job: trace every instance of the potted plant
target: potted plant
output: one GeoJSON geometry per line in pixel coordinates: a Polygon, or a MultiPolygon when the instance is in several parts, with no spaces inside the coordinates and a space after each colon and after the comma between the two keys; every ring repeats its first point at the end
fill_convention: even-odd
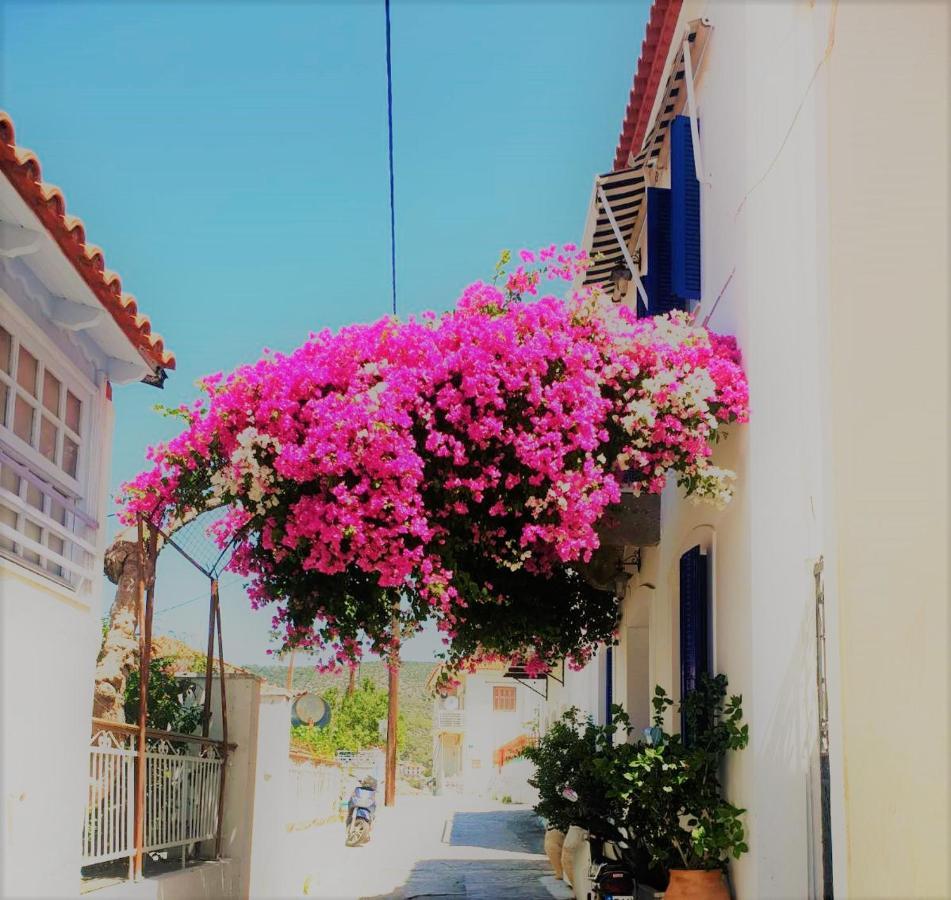
{"type": "Polygon", "coordinates": [[[690,898],[729,899],[729,891],[723,878],[729,858],[738,858],[748,850],[741,816],[744,811],[724,799],[719,773],[727,752],[744,748],[748,742],[748,726],[742,724],[741,696],[726,696],[727,679],[724,675],[701,676],[696,689],[685,696],[681,706],[685,726],[683,734],[667,734],[663,729],[663,714],[673,701],[657,686],[653,700],[655,726],[645,731],[645,740],[627,753],[622,765],[614,765],[613,791],[626,805],[628,826],[634,842],[645,851],[652,864],[670,872],[665,900],[686,900],[690,898]]]}
{"type": "Polygon", "coordinates": [[[522,756],[536,764],[536,773],[528,782],[539,791],[539,802],[534,809],[547,821],[546,850],[557,877],[563,877],[567,884],[574,886],[574,872],[578,867],[578,854],[585,849],[588,831],[603,833],[605,822],[622,815],[623,805],[616,793],[612,793],[603,761],[617,752],[614,742],[617,731],[630,732],[628,717],[621,707],[614,706],[613,726],[598,726],[589,719],[582,720],[576,708],[569,709],[539,740],[537,746],[524,749],[522,756]],[[560,860],[555,857],[559,845],[561,849],[560,860]],[[566,799],[566,793],[571,795],[571,800],[566,799]]]}
{"type": "Polygon", "coordinates": [[[570,804],[562,795],[562,789],[577,770],[585,751],[579,730],[580,722],[577,709],[572,707],[541,736],[535,746],[526,747],[520,755],[535,764],[536,772],[528,783],[539,791],[539,800],[533,809],[546,821],[545,851],[557,879],[563,878],[562,853],[566,835],[573,822],[573,811],[570,804]]]}

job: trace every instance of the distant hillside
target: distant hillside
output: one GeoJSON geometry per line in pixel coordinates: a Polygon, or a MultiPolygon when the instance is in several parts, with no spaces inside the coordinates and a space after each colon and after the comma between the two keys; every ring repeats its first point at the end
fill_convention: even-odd
{"type": "MultiPolygon", "coordinates": [[[[425,682],[433,667],[432,663],[426,662],[406,661],[401,665],[399,694],[400,708],[407,729],[405,758],[426,765],[430,765],[432,752],[432,696],[427,692],[425,682]]],[[[321,694],[333,686],[341,692],[346,690],[349,673],[329,674],[319,673],[305,663],[294,666],[293,689],[310,691],[321,694]]],[[[359,682],[367,678],[386,691],[388,683],[388,672],[383,662],[375,660],[362,663],[357,676],[359,682]]],[[[287,667],[282,665],[260,666],[251,665],[244,667],[264,678],[270,683],[282,687],[286,687],[287,667]]]]}

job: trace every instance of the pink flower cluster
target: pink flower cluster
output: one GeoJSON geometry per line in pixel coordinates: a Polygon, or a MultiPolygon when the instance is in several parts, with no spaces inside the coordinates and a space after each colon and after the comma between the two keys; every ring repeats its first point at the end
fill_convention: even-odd
{"type": "MultiPolygon", "coordinates": [[[[275,624],[288,644],[327,649],[333,663],[355,658],[365,637],[378,651],[390,644],[389,609],[403,597],[406,625],[434,614],[449,639],[464,627],[469,603],[518,604],[518,597],[495,594],[454,568],[454,560],[474,550],[493,566],[548,577],[557,567],[588,559],[598,545],[597,523],[626,482],[635,491],[659,492],[672,471],[690,494],[719,503],[729,500],[731,474],[711,464],[711,447],[723,423],[747,420],[748,393],[735,341],[698,328],[685,314],[642,320],[600,298],[598,291],[520,302],[519,295],[536,293],[542,277],[571,281],[588,265],[585,255],[568,245],[535,254],[526,251],[504,291],[481,281],[466,288],[453,312],[399,321],[392,318],[315,335],[291,354],[267,354],[256,363],[203,380],[207,401],[182,411],[189,425],[177,438],[148,452],[153,466],[124,487],[123,514],[167,525],[208,507],[227,505],[232,512],[216,525],[216,540],[236,547],[230,568],[248,576],[253,603],[279,603],[275,624]]],[[[584,650],[580,636],[571,651],[584,650]]]]}

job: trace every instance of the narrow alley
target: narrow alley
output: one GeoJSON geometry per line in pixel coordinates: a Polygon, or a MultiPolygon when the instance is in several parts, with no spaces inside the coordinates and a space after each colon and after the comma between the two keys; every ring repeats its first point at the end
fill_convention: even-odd
{"type": "Polygon", "coordinates": [[[521,900],[548,900],[572,896],[562,883],[554,880],[542,850],[543,831],[530,808],[489,802],[477,798],[416,796],[399,798],[396,808],[380,810],[369,845],[358,848],[345,848],[342,824],[293,834],[295,867],[293,880],[302,895],[330,900],[410,900],[414,898],[467,898],[471,900],[496,900],[509,897],[521,900]]]}

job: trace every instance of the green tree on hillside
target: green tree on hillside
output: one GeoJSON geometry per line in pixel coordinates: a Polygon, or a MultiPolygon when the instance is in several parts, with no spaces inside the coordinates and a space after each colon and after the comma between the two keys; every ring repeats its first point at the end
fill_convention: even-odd
{"type": "MultiPolygon", "coordinates": [[[[319,729],[313,726],[300,725],[292,727],[292,744],[320,756],[331,757],[339,750],[356,751],[382,746],[386,742],[379,732],[379,722],[387,718],[388,702],[387,693],[381,689],[369,678],[365,678],[351,695],[336,688],[330,688],[323,695],[331,710],[330,724],[325,728],[319,729]]],[[[405,744],[405,721],[400,714],[397,730],[397,750],[402,750],[405,744]]]]}

